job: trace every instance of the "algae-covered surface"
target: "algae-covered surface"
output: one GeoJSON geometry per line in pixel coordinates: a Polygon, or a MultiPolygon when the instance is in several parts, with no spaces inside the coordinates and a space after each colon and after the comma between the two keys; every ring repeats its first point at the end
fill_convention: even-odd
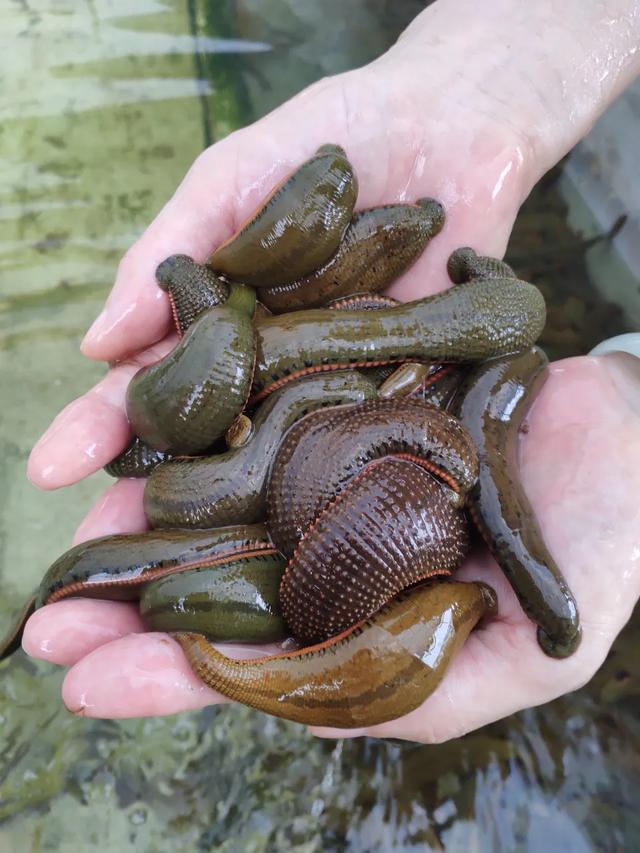
{"type": "MultiPolygon", "coordinates": [[[[203,146],[257,117],[318,77],[364,63],[382,51],[424,3],[359,0],[349,5],[349,27],[344,27],[344,2],[305,0],[153,2],[43,0],[5,3],[2,14],[1,162],[0,413],[2,619],[31,590],[52,558],[67,547],[75,525],[108,481],[102,474],[60,493],[40,494],[25,481],[28,450],[56,411],[101,376],[104,367],[79,358],[78,344],[110,286],[118,259],[166,200],[203,146]]],[[[520,714],[452,743],[430,748],[364,740],[332,743],[312,739],[301,727],[230,706],[169,718],[119,722],[73,718],[60,706],[61,671],[18,654],[0,669],[0,851],[194,851],[339,850],[620,851],[640,848],[639,776],[640,628],[637,617],[620,638],[602,670],[586,688],[545,707],[520,714]]],[[[628,330],[623,311],[607,303],[588,282],[585,251],[611,251],[606,238],[594,247],[570,228],[554,175],[529,200],[516,227],[508,256],[522,274],[544,285],[552,306],[544,343],[555,356],[584,352],[601,337],[628,330]]]]}

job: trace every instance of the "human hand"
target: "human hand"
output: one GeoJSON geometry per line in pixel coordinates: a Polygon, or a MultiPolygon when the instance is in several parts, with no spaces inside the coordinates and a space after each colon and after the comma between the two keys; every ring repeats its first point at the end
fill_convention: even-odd
{"type": "MultiPolygon", "coordinates": [[[[635,497],[640,486],[640,359],[619,354],[596,358],[576,358],[554,364],[530,415],[528,432],[522,437],[522,478],[545,537],[576,598],[583,628],[583,641],[574,656],[561,661],[547,658],[537,646],[534,624],[527,619],[496,564],[485,551],[472,554],[457,575],[465,580],[482,579],[497,589],[499,605],[496,619],[472,633],[437,690],[421,707],[401,719],[360,731],[315,730],[317,734],[346,736],[364,733],[434,742],[452,738],[527,706],[543,703],[586,682],[600,666],[612,642],[628,618],[640,592],[640,511],[635,497]]],[[[23,642],[28,654],[71,667],[63,684],[63,699],[72,712],[101,718],[172,713],[225,700],[204,685],[193,675],[178,644],[162,633],[146,633],[134,604],[88,600],[67,600],[38,610],[28,623],[23,642]]]]}
{"type": "MultiPolygon", "coordinates": [[[[438,35],[425,48],[410,30],[398,46],[369,67],[321,82],[258,123],[227,138],[200,156],[170,203],[122,261],[107,307],[82,344],[86,356],[119,362],[94,389],[65,409],[33,451],[28,474],[35,483],[47,489],[69,484],[101,467],[123,449],[131,436],[123,409],[126,384],[141,364],[153,362],[173,346],[166,295],[154,284],[154,267],[169,254],[185,252],[199,261],[228,236],[276,182],[325,141],[345,146],[360,178],[359,208],[429,195],[445,203],[448,224],[414,267],[393,289],[402,298],[414,298],[446,287],[445,261],[452,249],[468,243],[484,254],[501,255],[520,204],[541,173],[575,141],[565,130],[553,136],[554,114],[533,119],[534,105],[494,85],[499,43],[459,69],[469,54],[450,3],[440,3],[427,12],[441,16],[429,31],[438,35]],[[431,75],[427,81],[416,69],[431,75]]],[[[64,698],[71,709],[100,717],[163,713],[204,705],[219,698],[194,678],[176,644],[161,635],[123,636],[144,630],[132,606],[110,602],[68,601],[39,610],[24,633],[27,652],[73,667],[65,681],[64,698]]],[[[483,566],[483,577],[496,585],[500,598],[500,622],[472,637],[432,703],[457,683],[477,712],[455,726],[454,735],[529,703],[534,704],[558,694],[531,687],[562,679],[561,693],[573,684],[567,668],[553,679],[544,667],[559,665],[542,657],[539,681],[504,695],[507,705],[498,706],[492,694],[468,677],[481,638],[502,642],[495,635],[499,625],[513,625],[505,640],[518,651],[511,660],[494,654],[485,661],[486,682],[496,666],[509,678],[509,660],[519,671],[525,654],[522,641],[530,627],[495,567],[489,569],[486,557],[467,564],[461,574],[471,576],[483,566]],[[482,714],[477,713],[488,695],[492,701],[482,714]]],[[[122,481],[113,487],[82,523],[75,541],[100,535],[144,529],[140,482],[122,481]]],[[[576,683],[589,676],[607,649],[584,640],[578,655],[561,665],[576,670],[576,683]]],[[[416,713],[384,727],[384,734],[423,739],[447,736],[422,721],[410,722],[416,713]]],[[[619,608],[601,635],[610,641],[626,619],[619,608]]],[[[547,450],[533,433],[524,446],[547,450]]],[[[588,124],[606,99],[602,98],[584,121],[588,124]]],[[[551,423],[562,424],[561,414],[552,412],[551,423]]],[[[456,720],[450,707],[441,721],[456,720]]],[[[576,368],[569,367],[563,375],[570,380],[576,368]]],[[[546,388],[535,411],[544,406],[546,388]]],[[[529,655],[539,654],[533,640],[529,655]]]]}

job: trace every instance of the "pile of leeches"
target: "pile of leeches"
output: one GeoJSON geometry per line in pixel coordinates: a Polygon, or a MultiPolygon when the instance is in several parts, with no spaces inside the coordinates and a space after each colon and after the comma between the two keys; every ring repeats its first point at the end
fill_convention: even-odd
{"type": "Polygon", "coordinates": [[[547,359],[534,345],[545,323],[545,303],[537,288],[519,279],[508,265],[465,248],[453,253],[447,267],[454,286],[444,292],[405,304],[379,294],[418,258],[445,223],[442,205],[430,198],[353,212],[359,186],[352,166],[340,146],[326,145],[286,178],[227,242],[217,248],[203,265],[181,254],[168,258],[157,269],[157,283],[168,293],[180,341],[168,357],[137,372],[128,389],[127,412],[135,439],[106,469],[116,477],[147,476],[144,499],[150,532],[104,537],[73,547],[52,565],[4,645],[5,655],[17,647],[24,622],[33,609],[73,595],[139,600],[142,618],[150,630],[168,631],[179,643],[200,680],[228,697],[268,713],[304,723],[341,727],[368,726],[402,716],[420,705],[436,687],[471,630],[497,607],[495,594],[488,585],[451,580],[468,551],[468,518],[477,527],[533,622],[542,651],[558,659],[574,652],[581,638],[576,604],[544,541],[517,474],[517,437],[522,421],[545,376],[547,359]],[[282,643],[281,652],[253,660],[231,660],[213,645],[229,642],[282,643]]]}

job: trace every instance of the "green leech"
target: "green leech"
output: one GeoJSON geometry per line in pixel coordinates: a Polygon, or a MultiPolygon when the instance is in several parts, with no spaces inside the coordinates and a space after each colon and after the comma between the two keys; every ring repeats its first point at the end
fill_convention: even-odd
{"type": "Polygon", "coordinates": [[[194,454],[211,446],[216,439],[224,434],[246,403],[254,365],[255,341],[251,317],[227,304],[209,309],[196,320],[172,352],[158,363],[140,370],[132,379],[127,391],[127,414],[133,430],[145,443],[158,450],[176,455],[194,454]]]}
{"type": "Polygon", "coordinates": [[[521,485],[518,469],[517,451],[519,430],[529,408],[546,377],[547,357],[535,346],[522,353],[492,360],[478,366],[467,377],[454,401],[453,410],[470,432],[478,449],[480,468],[478,483],[469,496],[471,515],[487,544],[518,597],[524,611],[538,626],[538,641],[547,655],[560,658],[573,654],[580,642],[581,634],[577,605],[560,570],[548,549],[531,505],[521,485]]]}
{"type": "Polygon", "coordinates": [[[335,367],[362,366],[377,362],[423,361],[452,362],[476,361],[517,351],[530,346],[541,333],[545,320],[545,301],[536,286],[515,279],[488,279],[464,283],[431,297],[382,310],[345,312],[328,309],[315,309],[276,316],[257,322],[257,358],[254,379],[254,399],[262,397],[280,385],[306,374],[335,367]]]}
{"type": "Polygon", "coordinates": [[[267,481],[273,459],[287,430],[308,412],[349,402],[358,402],[376,398],[376,387],[372,381],[356,371],[338,371],[331,374],[308,377],[273,394],[258,410],[253,420],[253,433],[246,443],[223,454],[195,459],[177,459],[156,468],[147,482],[144,495],[145,512],[154,528],[188,527],[215,527],[230,523],[247,523],[263,520],[266,515],[266,501],[267,481]]]}
{"type": "Polygon", "coordinates": [[[279,586],[286,562],[282,556],[274,554],[232,561],[212,568],[195,569],[147,584],[142,588],[140,598],[140,613],[147,628],[156,631],[193,631],[204,635],[214,642],[241,642],[258,643],[277,642],[287,637],[289,632],[281,614],[279,604],[279,586]]]}

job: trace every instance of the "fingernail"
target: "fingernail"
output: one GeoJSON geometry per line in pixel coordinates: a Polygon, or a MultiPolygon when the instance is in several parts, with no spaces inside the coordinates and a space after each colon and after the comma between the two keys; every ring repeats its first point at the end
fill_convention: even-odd
{"type": "Polygon", "coordinates": [[[616,336],[605,340],[600,343],[590,351],[589,355],[603,355],[616,352],[625,352],[640,358],[640,332],[635,332],[616,336]]]}

